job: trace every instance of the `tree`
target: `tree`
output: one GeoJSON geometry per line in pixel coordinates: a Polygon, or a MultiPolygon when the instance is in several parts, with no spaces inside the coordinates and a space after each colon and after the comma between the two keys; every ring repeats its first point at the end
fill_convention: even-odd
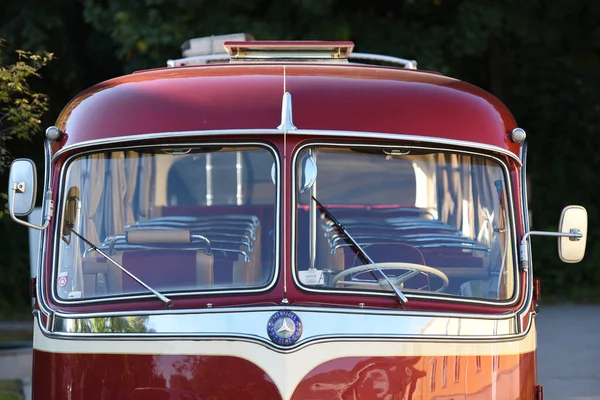
{"type": "MultiPolygon", "coordinates": [[[[39,131],[43,113],[48,109],[49,98],[44,94],[31,89],[30,84],[31,79],[40,77],[39,71],[54,58],[52,53],[43,52],[39,54],[18,50],[16,62],[4,65],[2,55],[2,40],[0,40],[0,175],[4,172],[11,159],[7,146],[12,139],[29,140],[39,131]]],[[[28,253],[16,238],[23,236],[16,233],[8,217],[4,211],[6,207],[6,195],[4,191],[1,195],[0,210],[0,216],[2,220],[0,235],[6,248],[21,249],[20,251],[4,252],[0,259],[5,279],[0,282],[0,291],[6,295],[0,298],[0,308],[3,314],[18,314],[29,307],[27,292],[27,281],[29,270],[27,261],[28,253]]],[[[27,233],[22,229],[19,233],[27,233]]]]}
{"type": "Polygon", "coordinates": [[[21,50],[17,50],[18,60],[14,64],[2,65],[2,42],[0,38],[0,173],[3,172],[10,160],[7,148],[7,143],[14,138],[29,140],[39,130],[42,116],[48,108],[48,97],[44,94],[32,90],[29,85],[29,80],[33,77],[40,77],[39,70],[52,60],[54,54],[50,53],[35,54],[21,50]]]}

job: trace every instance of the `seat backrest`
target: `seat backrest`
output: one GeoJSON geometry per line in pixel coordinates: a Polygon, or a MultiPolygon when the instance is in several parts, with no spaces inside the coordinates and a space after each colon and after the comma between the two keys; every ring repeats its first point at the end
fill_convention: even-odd
{"type": "MultiPolygon", "coordinates": [[[[115,247],[113,252],[110,256],[127,270],[149,286],[157,290],[188,290],[206,288],[212,286],[214,279],[214,258],[205,245],[198,247],[192,243],[190,232],[183,230],[171,230],[154,229],[132,231],[125,235],[125,244],[115,247]]],[[[84,287],[84,297],[91,297],[112,294],[140,292],[147,291],[139,283],[101,256],[91,253],[83,261],[84,287]]]]}

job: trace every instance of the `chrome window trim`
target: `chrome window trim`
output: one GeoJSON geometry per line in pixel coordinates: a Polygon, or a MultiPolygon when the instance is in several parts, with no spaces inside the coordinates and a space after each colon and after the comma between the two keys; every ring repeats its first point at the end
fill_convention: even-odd
{"type": "MultiPolygon", "coordinates": [[[[388,133],[357,131],[327,130],[301,129],[297,129],[287,133],[287,135],[325,136],[346,137],[370,139],[387,139],[419,142],[470,148],[475,148],[481,150],[495,152],[508,156],[521,165],[521,159],[512,152],[500,147],[483,143],[418,135],[414,135],[398,133],[388,133]]],[[[192,131],[162,132],[90,140],[63,147],[54,154],[53,160],[66,152],[77,149],[114,143],[119,143],[136,142],[142,140],[156,140],[168,138],[180,138],[219,135],[253,135],[258,134],[283,135],[282,130],[269,128],[267,129],[243,129],[221,130],[196,130],[192,131]]]]}
{"type": "MultiPolygon", "coordinates": [[[[527,185],[527,143],[526,141],[521,145],[520,154],[520,159],[522,160],[521,177],[521,188],[520,193],[523,218],[522,224],[523,232],[529,232],[530,228],[529,223],[529,217],[527,185]]],[[[527,269],[523,272],[527,275],[527,283],[526,287],[525,300],[520,310],[517,310],[521,313],[521,317],[518,322],[522,324],[524,319],[527,315],[532,305],[533,299],[533,262],[531,241],[527,241],[527,248],[529,264],[527,269]]],[[[529,317],[529,324],[536,313],[532,310],[529,317]]]]}
{"type": "MultiPolygon", "coordinates": [[[[404,149],[422,149],[442,151],[449,151],[471,155],[479,156],[483,158],[495,160],[503,170],[506,181],[507,192],[512,194],[506,197],[509,202],[509,218],[511,226],[511,240],[513,248],[513,266],[515,278],[515,289],[512,297],[508,299],[492,301],[484,299],[464,298],[457,296],[429,295],[412,293],[408,290],[405,294],[408,298],[425,299],[457,303],[466,303],[496,306],[509,306],[514,305],[520,300],[520,270],[517,258],[518,252],[516,237],[515,211],[512,197],[513,187],[510,171],[505,162],[494,156],[465,149],[447,149],[435,147],[386,144],[385,147],[404,149]]],[[[305,286],[299,281],[296,269],[297,265],[296,249],[297,237],[297,206],[296,179],[296,162],[298,155],[304,148],[312,146],[339,147],[381,147],[381,144],[351,143],[339,143],[311,141],[297,147],[292,156],[292,182],[293,194],[291,204],[292,211],[291,222],[291,268],[294,282],[298,287],[307,292],[333,294],[345,294],[387,297],[391,298],[396,295],[392,292],[372,292],[368,291],[320,289],[305,286]]]]}
{"type": "MultiPolygon", "coordinates": [[[[140,293],[118,296],[109,296],[87,299],[68,300],[58,298],[56,291],[56,277],[59,253],[60,239],[60,231],[62,227],[62,215],[65,197],[64,192],[67,167],[77,158],[90,154],[114,151],[126,151],[143,148],[164,147],[165,143],[158,144],[140,144],[124,147],[107,147],[97,148],[71,155],[62,163],[59,178],[59,185],[57,193],[58,198],[53,229],[54,237],[50,282],[51,288],[51,300],[56,304],[74,306],[79,305],[103,303],[112,303],[124,300],[136,300],[157,298],[151,293],[140,293]]],[[[275,228],[281,231],[281,164],[280,155],[275,145],[269,142],[250,141],[226,142],[214,140],[200,143],[196,142],[169,143],[169,147],[221,146],[225,147],[244,146],[255,146],[268,151],[272,156],[276,164],[277,178],[275,205],[275,228]]],[[[241,289],[202,291],[191,291],[174,293],[168,292],[170,298],[232,294],[244,294],[263,293],[273,289],[277,284],[281,268],[280,232],[276,236],[273,278],[268,285],[253,289],[241,289]]],[[[44,267],[37,285],[41,287],[41,292],[37,299],[42,299],[40,307],[52,312],[53,308],[45,300],[45,292],[44,267]]]]}

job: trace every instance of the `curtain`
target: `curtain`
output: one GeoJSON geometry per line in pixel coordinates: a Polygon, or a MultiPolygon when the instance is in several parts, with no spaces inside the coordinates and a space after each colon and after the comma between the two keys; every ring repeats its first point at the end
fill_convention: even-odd
{"type": "Polygon", "coordinates": [[[125,160],[125,175],[127,184],[127,188],[124,201],[125,221],[126,226],[136,221],[133,209],[133,200],[136,192],[138,169],[140,163],[138,153],[129,151],[125,160]]]}
{"type": "Polygon", "coordinates": [[[125,173],[125,156],[124,152],[120,151],[111,153],[109,177],[111,185],[107,185],[107,191],[105,195],[105,203],[106,209],[104,213],[105,217],[107,234],[120,234],[124,233],[125,210],[125,200],[127,188],[127,183],[125,173]]]}
{"type": "Polygon", "coordinates": [[[82,200],[82,206],[83,212],[85,237],[94,244],[100,244],[98,232],[95,221],[95,216],[102,198],[103,190],[105,182],[106,159],[104,154],[95,154],[87,157],[82,161],[84,166],[83,171],[82,200]]]}
{"type": "Polygon", "coordinates": [[[459,166],[459,156],[455,154],[447,154],[441,153],[437,155],[438,171],[441,181],[439,197],[439,203],[441,204],[440,215],[441,221],[460,229],[462,219],[462,213],[461,184],[459,166]]]}

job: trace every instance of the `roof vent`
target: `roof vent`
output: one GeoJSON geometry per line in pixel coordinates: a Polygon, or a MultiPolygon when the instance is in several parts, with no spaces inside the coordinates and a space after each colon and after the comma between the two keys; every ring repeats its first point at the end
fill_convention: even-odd
{"type": "Polygon", "coordinates": [[[274,60],[272,59],[285,60],[317,60],[321,61],[326,60],[337,60],[335,61],[347,60],[354,47],[354,43],[350,41],[259,41],[247,42],[229,41],[224,43],[224,46],[233,61],[274,60]]]}

